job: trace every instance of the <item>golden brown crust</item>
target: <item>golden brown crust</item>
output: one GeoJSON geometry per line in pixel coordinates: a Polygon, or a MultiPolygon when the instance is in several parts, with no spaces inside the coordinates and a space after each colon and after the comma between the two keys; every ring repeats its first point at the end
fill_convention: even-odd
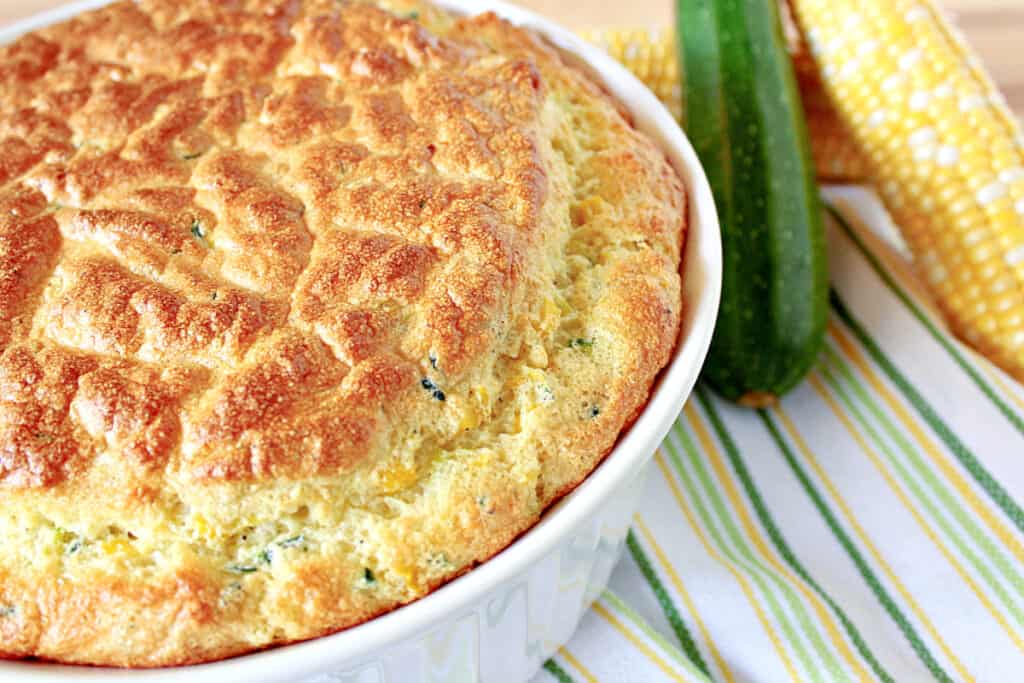
{"type": "Polygon", "coordinates": [[[415,599],[495,554],[533,524],[547,505],[586,477],[645,404],[651,384],[676,342],[680,316],[679,266],[685,211],[681,182],[659,150],[631,127],[618,105],[539,37],[488,14],[458,20],[428,5],[255,0],[227,4],[144,0],[115,4],[27,36],[0,50],[0,412],[0,656],[128,666],[154,666],[211,660],[340,630],[415,599]]]}

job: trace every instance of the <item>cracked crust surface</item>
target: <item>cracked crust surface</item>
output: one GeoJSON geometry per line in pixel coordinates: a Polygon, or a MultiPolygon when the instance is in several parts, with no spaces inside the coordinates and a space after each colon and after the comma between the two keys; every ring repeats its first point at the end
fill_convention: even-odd
{"type": "Polygon", "coordinates": [[[142,1],[115,4],[28,35],[0,49],[0,419],[0,656],[141,667],[206,661],[330,633],[414,600],[501,550],[593,469],[645,404],[652,382],[676,345],[680,316],[680,254],[685,231],[683,185],[663,155],[589,78],[535,35],[488,14],[459,19],[428,5],[298,0],[142,1]]]}

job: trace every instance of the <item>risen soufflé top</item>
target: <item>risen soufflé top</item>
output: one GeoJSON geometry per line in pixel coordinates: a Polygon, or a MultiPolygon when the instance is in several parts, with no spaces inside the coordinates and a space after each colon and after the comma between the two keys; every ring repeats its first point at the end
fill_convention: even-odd
{"type": "Polygon", "coordinates": [[[677,342],[682,304],[679,275],[685,216],[683,185],[663,154],[589,76],[536,35],[488,14],[460,19],[430,5],[304,0],[142,1],[117,3],[19,38],[0,54],[0,656],[126,666],[159,666],[212,660],[337,631],[413,600],[497,553],[537,521],[544,509],[588,475],[644,406],[653,382],[677,342]]]}

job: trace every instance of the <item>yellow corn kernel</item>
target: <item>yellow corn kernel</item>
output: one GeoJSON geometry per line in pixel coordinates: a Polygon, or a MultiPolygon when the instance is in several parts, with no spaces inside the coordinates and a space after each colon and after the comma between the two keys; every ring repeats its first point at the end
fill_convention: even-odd
{"type": "Polygon", "coordinates": [[[529,345],[526,359],[530,366],[537,368],[547,368],[549,359],[545,348],[542,344],[538,343],[529,345]]]}
{"type": "Polygon", "coordinates": [[[197,535],[204,540],[213,540],[218,536],[218,532],[216,528],[208,522],[204,516],[200,514],[196,514],[192,516],[192,525],[197,535]]]}
{"type": "Polygon", "coordinates": [[[130,552],[134,549],[131,544],[127,539],[119,537],[111,537],[103,540],[100,545],[101,551],[108,556],[130,552]]]}
{"type": "Polygon", "coordinates": [[[561,316],[562,310],[558,302],[553,296],[546,296],[543,301],[540,323],[540,331],[547,337],[557,329],[561,316]]]}
{"type": "Polygon", "coordinates": [[[415,467],[409,466],[404,463],[398,462],[383,469],[379,475],[380,485],[384,492],[391,493],[407,488],[416,482],[418,477],[415,467]]]}
{"type": "Polygon", "coordinates": [[[492,451],[481,449],[474,451],[472,456],[467,462],[467,466],[478,469],[485,469],[492,465],[494,459],[494,455],[492,451]]]}
{"type": "Polygon", "coordinates": [[[467,402],[461,419],[458,426],[458,431],[473,429],[479,426],[481,422],[481,416],[479,411],[476,406],[467,402]]]}
{"type": "Polygon", "coordinates": [[[524,380],[535,382],[542,382],[546,380],[546,375],[543,371],[533,368],[526,368],[523,373],[524,380]]]}
{"type": "Polygon", "coordinates": [[[410,590],[417,592],[422,590],[424,586],[419,576],[419,572],[417,567],[413,565],[409,565],[399,562],[393,562],[390,567],[391,573],[398,577],[410,590]]]}

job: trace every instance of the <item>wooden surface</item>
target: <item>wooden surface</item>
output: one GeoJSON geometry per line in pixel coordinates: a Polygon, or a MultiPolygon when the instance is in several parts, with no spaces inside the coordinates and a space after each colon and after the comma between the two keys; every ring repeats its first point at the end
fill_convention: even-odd
{"type": "MultiPolygon", "coordinates": [[[[1007,97],[1017,114],[1024,117],[1024,0],[945,0],[941,3],[954,17],[1007,97]]],[[[667,24],[671,18],[671,0],[627,0],[623,2],[604,0],[512,0],[533,9],[571,28],[595,27],[612,25],[641,26],[659,26],[667,24]]],[[[61,4],[61,0],[0,0],[0,25],[21,17],[61,4]]]]}

